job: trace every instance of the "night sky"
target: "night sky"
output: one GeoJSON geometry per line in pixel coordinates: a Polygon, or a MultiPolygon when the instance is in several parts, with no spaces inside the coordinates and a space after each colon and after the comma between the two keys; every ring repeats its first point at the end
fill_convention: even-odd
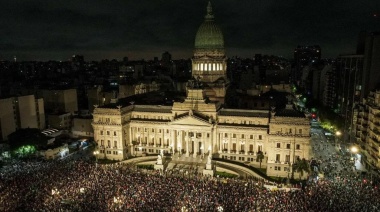
{"type": "MultiPolygon", "coordinates": [[[[161,57],[163,51],[169,51],[175,59],[188,58],[192,56],[195,35],[206,14],[207,0],[87,0],[54,0],[50,1],[42,0],[1,0],[0,13],[0,27],[1,31],[0,44],[0,60],[12,60],[13,56],[17,56],[18,60],[67,60],[73,54],[81,54],[85,56],[85,60],[118,59],[127,56],[132,60],[145,58],[151,60],[155,56],[161,57]]],[[[278,55],[291,58],[295,47],[299,45],[310,45],[319,44],[322,49],[322,57],[335,57],[342,53],[354,53],[358,34],[361,30],[380,31],[380,0],[213,0],[212,3],[216,22],[223,31],[227,56],[253,57],[257,53],[278,55]]]]}

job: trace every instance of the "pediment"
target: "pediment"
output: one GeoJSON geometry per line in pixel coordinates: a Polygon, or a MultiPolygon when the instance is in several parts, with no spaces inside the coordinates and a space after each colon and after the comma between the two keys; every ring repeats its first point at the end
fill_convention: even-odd
{"type": "Polygon", "coordinates": [[[182,117],[175,120],[171,122],[171,125],[181,125],[198,126],[211,126],[211,124],[207,121],[198,117],[188,115],[183,117],[182,117]]]}

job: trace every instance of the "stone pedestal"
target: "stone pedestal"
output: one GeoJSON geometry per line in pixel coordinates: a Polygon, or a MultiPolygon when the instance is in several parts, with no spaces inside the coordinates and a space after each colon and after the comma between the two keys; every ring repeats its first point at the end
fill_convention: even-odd
{"type": "Polygon", "coordinates": [[[164,165],[162,164],[155,164],[154,167],[155,170],[162,170],[163,172],[164,168],[164,165]]]}
{"type": "Polygon", "coordinates": [[[213,177],[214,175],[214,170],[210,169],[211,170],[207,169],[204,169],[203,172],[204,177],[205,176],[209,176],[213,177]]]}
{"type": "Polygon", "coordinates": [[[205,176],[209,175],[209,176],[213,177],[214,173],[213,167],[212,166],[212,162],[211,155],[209,155],[207,159],[206,167],[203,171],[203,175],[205,176]]]}
{"type": "Polygon", "coordinates": [[[161,169],[163,172],[164,168],[163,162],[162,155],[158,155],[157,161],[155,165],[154,164],[154,169],[157,170],[161,169]]]}
{"type": "Polygon", "coordinates": [[[212,165],[210,164],[206,164],[206,169],[208,170],[212,170],[212,165]]]}

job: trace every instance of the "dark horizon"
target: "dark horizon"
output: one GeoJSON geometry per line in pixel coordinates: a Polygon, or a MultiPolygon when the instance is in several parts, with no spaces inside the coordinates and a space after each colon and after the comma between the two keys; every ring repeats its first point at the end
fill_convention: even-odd
{"type": "MultiPolygon", "coordinates": [[[[120,60],[124,57],[134,60],[160,58],[162,53],[166,51],[172,54],[173,59],[186,59],[192,57],[195,35],[204,18],[206,11],[207,0],[161,1],[142,0],[138,1],[115,1],[106,4],[102,1],[94,0],[89,4],[74,1],[70,2],[60,0],[49,2],[39,0],[28,2],[16,0],[7,3],[0,9],[1,19],[0,25],[3,30],[3,36],[0,42],[0,60],[12,60],[15,55],[18,61],[38,61],[59,60],[66,61],[74,54],[84,55],[86,61],[109,59],[115,59],[120,60]]],[[[263,54],[281,56],[292,59],[294,48],[298,45],[320,45],[322,50],[322,58],[334,58],[340,54],[354,54],[358,37],[360,30],[373,31],[380,30],[380,10],[378,2],[369,0],[359,1],[348,0],[326,1],[297,0],[282,2],[273,0],[239,1],[227,0],[219,1],[213,0],[212,4],[216,22],[220,27],[224,35],[226,53],[228,57],[237,56],[244,58],[253,58],[255,54],[263,54]]]]}

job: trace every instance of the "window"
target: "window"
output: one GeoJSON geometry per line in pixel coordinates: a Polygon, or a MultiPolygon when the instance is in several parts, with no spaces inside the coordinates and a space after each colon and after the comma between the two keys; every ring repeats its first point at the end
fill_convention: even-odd
{"type": "Polygon", "coordinates": [[[104,140],[101,140],[101,146],[104,146],[104,140]]]}
{"type": "Polygon", "coordinates": [[[118,135],[117,134],[115,130],[114,132],[114,136],[118,135]]]}
{"type": "Polygon", "coordinates": [[[113,151],[114,156],[115,155],[118,155],[118,151],[113,151]]]}
{"type": "Polygon", "coordinates": [[[110,122],[110,118],[106,118],[106,123],[109,123],[110,122]]]}
{"type": "Polygon", "coordinates": [[[148,130],[149,129],[145,128],[144,132],[147,132],[148,130]]]}
{"type": "Polygon", "coordinates": [[[277,148],[281,148],[281,144],[279,143],[277,143],[276,146],[277,148]]]}
{"type": "Polygon", "coordinates": [[[111,132],[107,131],[107,135],[110,135],[110,133],[111,132]]]}
{"type": "Polygon", "coordinates": [[[253,139],[253,135],[250,135],[250,139],[253,139]]]}
{"type": "Polygon", "coordinates": [[[276,163],[279,163],[280,161],[280,154],[276,154],[276,163]]]}
{"type": "Polygon", "coordinates": [[[224,137],[228,137],[226,132],[224,137]]]}
{"type": "Polygon", "coordinates": [[[292,129],[289,129],[289,133],[292,133],[292,129]]]}
{"type": "Polygon", "coordinates": [[[277,166],[276,166],[273,168],[277,171],[281,171],[281,167],[277,166]]]}
{"type": "Polygon", "coordinates": [[[285,160],[286,163],[289,163],[290,161],[290,155],[286,155],[285,160]]]}
{"type": "Polygon", "coordinates": [[[300,150],[300,144],[297,144],[296,147],[297,150],[300,150]]]}
{"type": "Polygon", "coordinates": [[[114,141],[114,148],[117,148],[117,141],[114,141]]]}
{"type": "Polygon", "coordinates": [[[290,144],[286,144],[286,148],[289,149],[290,149],[290,144]]]}
{"type": "Polygon", "coordinates": [[[233,138],[236,138],[236,134],[233,134],[233,138]]]}
{"type": "Polygon", "coordinates": [[[108,148],[111,147],[111,144],[109,139],[107,142],[108,145],[107,146],[108,148]]]}
{"type": "Polygon", "coordinates": [[[107,151],[107,154],[111,154],[111,151],[107,151]]]}
{"type": "Polygon", "coordinates": [[[103,135],[103,131],[100,131],[100,135],[103,135]]]}
{"type": "Polygon", "coordinates": [[[302,129],[299,129],[299,134],[302,134],[302,129]]]}
{"type": "Polygon", "coordinates": [[[262,135],[259,135],[258,138],[260,140],[262,140],[262,135]]]}
{"type": "Polygon", "coordinates": [[[159,129],[159,133],[161,133],[161,129],[159,129]]]}
{"type": "Polygon", "coordinates": [[[244,139],[244,134],[243,135],[242,133],[241,138],[244,139]]]}
{"type": "Polygon", "coordinates": [[[153,132],[156,130],[152,129],[152,133],[153,132]]]}
{"type": "Polygon", "coordinates": [[[208,134],[207,132],[207,138],[211,137],[210,136],[209,132],[208,134]]]}

